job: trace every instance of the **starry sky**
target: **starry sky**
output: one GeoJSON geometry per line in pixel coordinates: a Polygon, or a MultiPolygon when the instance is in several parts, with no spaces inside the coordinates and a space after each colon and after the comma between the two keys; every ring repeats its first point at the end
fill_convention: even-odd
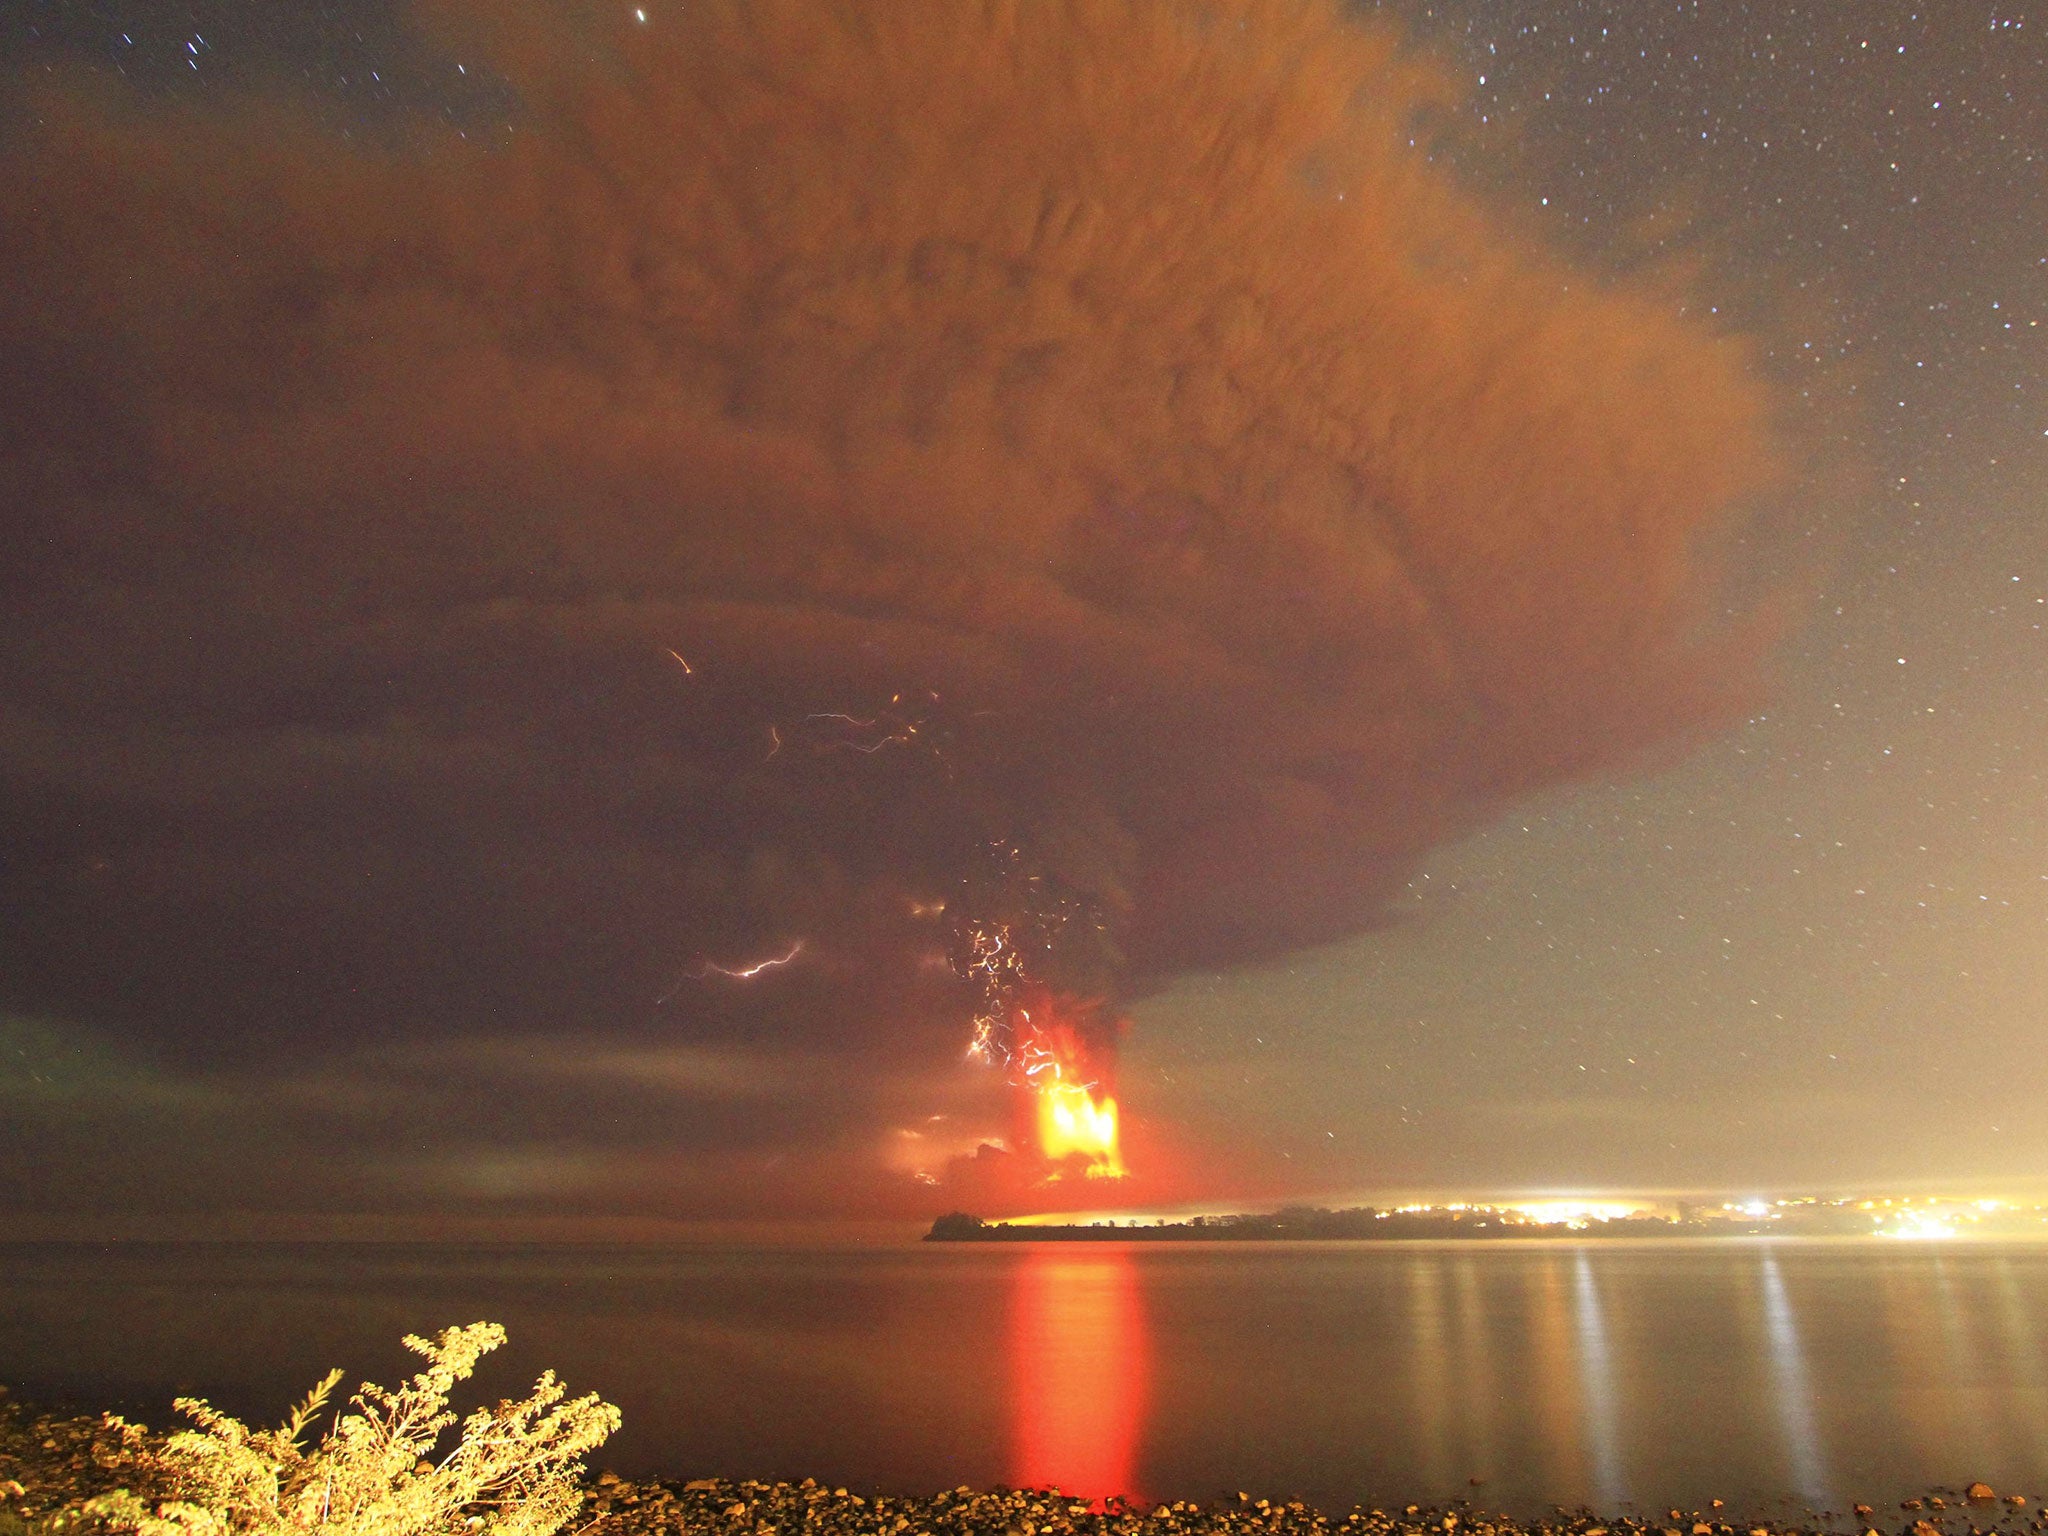
{"type": "Polygon", "coordinates": [[[1521,187],[1569,237],[1674,227],[1704,240],[1738,280],[1797,297],[1771,342],[1791,377],[1813,356],[1851,408],[1836,419],[1849,480],[1802,508],[1800,534],[1826,546],[1828,563],[1798,632],[1782,647],[1770,704],[1691,761],[1655,777],[1544,799],[1439,855],[1405,893],[1403,929],[1252,974],[1185,981],[1138,1039],[1145,1064],[1225,1117],[1259,1117],[1335,1190],[1355,1167],[1421,1192],[1510,1185],[1692,1188],[2027,1183],[2045,1164],[2048,1086],[2035,1045],[2048,1021],[2042,764],[2048,743],[2048,403],[2042,399],[2048,304],[2048,48],[2024,8],[1676,5],[1428,7],[1424,23],[1471,71],[1470,113],[1512,135],[1543,169],[1521,187]]]}
{"type": "MultiPolygon", "coordinates": [[[[1239,584],[1201,589],[1217,617],[1301,607],[1303,632],[1242,641],[1267,669],[1246,681],[1174,646],[1125,664],[1130,635],[1104,630],[1009,724],[947,709],[1020,687],[1000,659],[1053,653],[987,621],[917,635],[871,580],[861,601],[902,630],[828,633],[758,547],[730,541],[691,590],[763,592],[799,617],[726,643],[687,605],[666,618],[380,630],[373,659],[284,678],[236,658],[275,649],[293,624],[213,622],[245,599],[259,617],[347,581],[429,605],[464,560],[342,481],[375,478],[345,442],[334,470],[290,480],[319,442],[238,440],[248,475],[175,465],[185,525],[249,540],[230,577],[165,578],[175,540],[148,556],[150,505],[184,420],[165,410],[126,442],[95,403],[130,376],[269,378],[232,334],[245,294],[310,266],[323,239],[394,242],[463,199],[462,180],[379,185],[347,159],[421,131],[503,157],[569,89],[542,62],[613,26],[654,35],[674,17],[580,9],[573,46],[542,7],[481,43],[439,11],[30,4],[1,20],[11,181],[78,251],[109,228],[111,254],[4,319],[17,339],[81,338],[61,390],[12,365],[8,591],[37,595],[84,582],[118,595],[76,612],[38,597],[8,629],[6,899],[35,916],[0,951],[13,1146],[0,1142],[0,1201],[46,1222],[240,1219],[259,1212],[457,1220],[924,1214],[957,1198],[1032,1203],[972,1184],[974,1147],[1010,1131],[1005,1093],[958,1055],[971,1010],[939,938],[898,909],[962,883],[943,850],[1022,826],[1033,867],[1111,935],[1066,960],[1063,985],[1116,998],[1119,1084],[1141,1199],[1162,1204],[1537,1190],[2021,1189],[2048,1164],[2048,801],[2048,518],[2048,43],[2023,8],[1531,3],[1359,12],[1404,30],[1426,83],[1398,84],[1400,157],[1330,171],[1328,186],[1378,185],[1438,247],[1528,285],[1552,263],[1664,295],[1669,334],[1633,309],[1571,309],[1554,373],[1598,372],[1612,336],[1656,335],[1632,406],[1563,446],[1645,467],[1617,493],[1686,517],[1688,485],[1764,510],[1728,526],[1712,657],[1658,650],[1666,615],[1614,601],[1613,634],[1647,635],[1639,675],[1566,621],[1664,577],[1567,523],[1554,540],[1590,557],[1492,589],[1445,556],[1441,603],[1474,588],[1473,656],[1549,651],[1553,673],[1500,663],[1495,733],[1332,780],[1376,807],[1335,834],[1292,802],[1236,818],[1177,869],[1185,826],[1149,823],[1117,790],[1139,780],[1221,805],[1271,782],[1275,734],[1334,690],[1300,660],[1354,637],[1340,599],[1271,574],[1261,544],[1225,545],[1239,584]],[[390,765],[455,719],[470,746],[546,734],[515,772],[421,750],[401,789],[278,741],[344,720],[390,765]],[[208,216],[208,146],[304,225],[296,246],[244,210],[182,246],[151,231],[208,216]],[[263,474],[287,480],[309,523],[362,521],[327,564],[216,509],[264,506],[263,474]],[[100,542],[22,513],[62,463],[104,469],[100,542]],[[476,658],[509,642],[525,690],[571,700],[541,726],[477,702],[512,688],[476,658]],[[678,726],[668,636],[701,666],[714,721],[678,726]],[[792,789],[720,766],[783,745],[824,765],[792,789]],[[226,275],[177,264],[209,241],[288,254],[226,275]],[[740,987],[708,970],[785,953],[805,955],[740,987]],[[883,761],[917,762],[874,788],[868,749],[915,726],[883,761]],[[88,185],[102,143],[128,176],[118,197],[88,185]],[[790,832],[832,828],[815,862],[788,854],[790,832]],[[218,749],[172,760],[158,726],[218,749]],[[250,114],[292,101],[286,133],[250,114]]],[[[1364,389],[1313,352],[1315,224],[1298,259],[1251,276],[1310,318],[1261,332],[1276,396],[1364,389]]],[[[1202,543],[1202,466],[1085,546],[1102,582],[1141,586],[1133,551],[1202,543]]],[[[536,461],[457,475],[390,421],[361,428],[424,465],[376,495],[571,499],[536,461]]],[[[1170,458],[1224,408],[1132,420],[1133,458],[1170,458]]],[[[1235,227],[1189,237],[1185,290],[1256,241],[1235,227]]],[[[521,211],[478,200],[445,222],[515,244],[521,211]]],[[[408,353],[377,377],[448,399],[468,375],[417,370],[408,353]]],[[[1525,384],[1505,434],[1553,420],[1551,384],[1525,384]]],[[[764,370],[756,394],[793,420],[808,390],[764,370]]],[[[803,468],[734,460],[802,502],[803,468]]],[[[1398,734],[1399,699],[1349,721],[1359,736],[1398,734]]],[[[971,504],[979,469],[920,470],[971,504]]],[[[510,574],[464,601],[536,599],[510,574]]],[[[1365,644],[1397,670],[1411,654],[1379,627],[1365,644]]],[[[1491,452],[1485,437],[1431,447],[1432,462],[1491,452]]],[[[675,449],[686,477],[727,447],[675,449]]],[[[1101,608],[1125,595],[1066,579],[1101,608]]]]}

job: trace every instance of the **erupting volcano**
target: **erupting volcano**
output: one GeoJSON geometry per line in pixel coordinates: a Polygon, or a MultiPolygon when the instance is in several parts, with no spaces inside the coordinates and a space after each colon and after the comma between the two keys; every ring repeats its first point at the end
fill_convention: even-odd
{"type": "MultiPolygon", "coordinates": [[[[982,996],[967,1054],[970,1060],[1004,1068],[1012,1084],[1027,1093],[1039,1151],[1058,1179],[1074,1171],[1090,1178],[1120,1178],[1126,1175],[1119,1144],[1119,1110],[1104,1081],[1113,1046],[1111,1031],[1100,1018],[1101,1002],[1058,996],[1051,987],[1029,978],[1016,924],[984,920],[967,925],[961,971],[981,988],[982,996]]],[[[1033,947],[1050,952],[1053,934],[1066,926],[1073,913],[1056,910],[1050,922],[1039,912],[1025,925],[1036,935],[1033,947]]]]}
{"type": "Polygon", "coordinates": [[[1054,1177],[1075,1166],[1088,1178],[1121,1177],[1126,1173],[1119,1150],[1117,1103],[1093,1074],[1083,1029],[1092,1008],[1069,1005],[1075,1019],[1062,1018],[1050,990],[1033,987],[1014,1009],[1020,1035],[1012,1057],[1013,1075],[1034,1096],[1039,1150],[1057,1168],[1054,1177]]]}
{"type": "MultiPolygon", "coordinates": [[[[1777,517],[1779,406],[1725,316],[1667,271],[1579,267],[1550,249],[1519,190],[1500,213],[1463,178],[1450,77],[1415,56],[1388,14],[1341,0],[1132,0],[938,6],[870,0],[707,0],[641,9],[424,0],[426,47],[482,93],[450,115],[392,105],[389,132],[335,135],[326,98],[253,87],[210,102],[37,74],[0,144],[0,228],[0,512],[0,648],[12,686],[0,711],[0,907],[0,1021],[103,1019],[111,1040],[167,1022],[166,1057],[354,1061],[451,1043],[488,1099],[518,1063],[552,1094],[598,1093],[650,1141],[614,1156],[577,1117],[448,1125],[415,1171],[452,1202],[669,1201],[692,1213],[922,1208],[927,1186],[872,1153],[915,1114],[927,1161],[1044,1210],[1134,1164],[1118,1196],[1154,1199],[1181,1146],[1160,1114],[1120,1122],[1116,1066],[1125,1016],[1189,975],[1223,975],[1385,928],[1427,858],[1532,795],[1628,772],[1757,714],[1759,665],[1783,620],[1767,589],[1794,542],[1777,517]],[[982,1090],[937,1077],[969,1027],[982,1090]]],[[[225,1154],[193,1198],[269,1200],[225,1154]]]]}
{"type": "Polygon", "coordinates": [[[1118,1146],[1118,1112],[1116,1100],[1106,1095],[1098,1099],[1091,1088],[1078,1085],[1057,1085],[1038,1089],[1040,1146],[1047,1157],[1058,1161],[1075,1155],[1088,1160],[1084,1171],[1088,1177],[1121,1177],[1125,1174],[1118,1146]]]}

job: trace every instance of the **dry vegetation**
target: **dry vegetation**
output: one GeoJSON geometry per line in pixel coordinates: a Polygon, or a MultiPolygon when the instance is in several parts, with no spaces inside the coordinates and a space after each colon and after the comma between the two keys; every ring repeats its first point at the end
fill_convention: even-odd
{"type": "MultiPolygon", "coordinates": [[[[395,1390],[365,1383],[310,1448],[300,1443],[323,1414],[342,1373],[333,1371],[275,1429],[252,1429],[200,1399],[179,1399],[176,1405],[197,1427],[160,1437],[110,1414],[86,1443],[71,1459],[93,1468],[53,1509],[19,1480],[0,1487],[18,1501],[10,1523],[25,1535],[87,1526],[151,1536],[550,1536],[584,1505],[581,1457],[602,1442],[620,1422],[619,1410],[591,1395],[571,1400],[551,1371],[543,1374],[528,1397],[477,1410],[464,1419],[452,1447],[440,1448],[456,1417],[447,1407],[450,1389],[471,1376],[480,1357],[505,1341],[502,1327],[481,1323],[446,1330],[432,1340],[409,1336],[404,1343],[427,1360],[426,1368],[395,1390]]],[[[45,1435],[44,1452],[62,1448],[54,1435],[45,1435]]]]}

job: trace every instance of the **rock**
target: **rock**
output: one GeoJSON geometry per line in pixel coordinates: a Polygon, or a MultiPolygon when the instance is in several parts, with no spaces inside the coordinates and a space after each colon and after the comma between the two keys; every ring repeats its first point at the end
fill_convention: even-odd
{"type": "Polygon", "coordinates": [[[1923,1519],[1914,1521],[1912,1528],[1912,1536],[1942,1536],[1940,1527],[1934,1523],[1923,1519]]]}
{"type": "Polygon", "coordinates": [[[1990,1485],[1980,1481],[1969,1483],[1965,1493],[1966,1499],[1973,1503],[1988,1503],[1994,1501],[1997,1497],[1990,1485]]]}
{"type": "Polygon", "coordinates": [[[1873,1507],[1859,1501],[1852,1506],[1853,1512],[1858,1518],[1867,1521],[1874,1515],[1873,1507]]]}
{"type": "Polygon", "coordinates": [[[686,1481],[683,1485],[684,1491],[692,1492],[715,1491],[720,1485],[720,1480],[713,1478],[699,1478],[686,1481]]]}
{"type": "Polygon", "coordinates": [[[1905,1511],[1916,1511],[1923,1508],[1923,1501],[1917,1498],[1909,1498],[1901,1501],[1899,1508],[1905,1511]]]}

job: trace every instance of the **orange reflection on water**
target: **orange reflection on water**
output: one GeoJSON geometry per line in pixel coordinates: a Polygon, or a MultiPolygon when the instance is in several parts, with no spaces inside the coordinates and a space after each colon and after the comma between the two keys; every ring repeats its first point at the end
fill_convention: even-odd
{"type": "Polygon", "coordinates": [[[1009,1340],[1012,1389],[1012,1483],[1020,1487],[1056,1487],[1069,1494],[1099,1499],[1114,1495],[1136,1498],[1135,1454],[1147,1397],[1149,1366],[1145,1321],[1134,1262],[1122,1249],[1058,1243],[1028,1246],[1019,1256],[1012,1286],[1009,1340]]]}
{"type": "Polygon", "coordinates": [[[1554,1251],[1546,1253],[1527,1271],[1525,1304],[1529,1328],[1533,1394],[1545,1458],[1544,1473],[1552,1486],[1574,1488],[1586,1485],[1585,1453],[1581,1435],[1584,1411],[1581,1374],[1576,1365],[1572,1319],[1567,1305],[1561,1255],[1554,1251]]]}

